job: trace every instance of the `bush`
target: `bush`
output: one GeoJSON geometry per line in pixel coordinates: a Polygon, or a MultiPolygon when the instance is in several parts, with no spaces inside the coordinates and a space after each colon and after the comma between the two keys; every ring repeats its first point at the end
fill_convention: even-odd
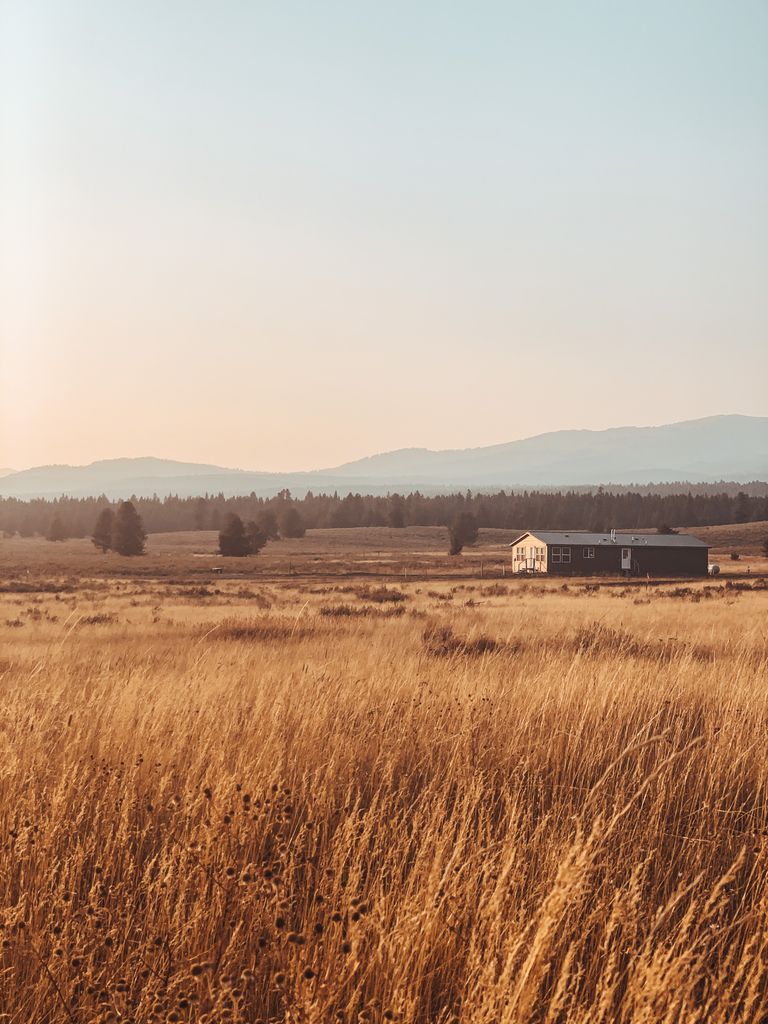
{"type": "Polygon", "coordinates": [[[460,636],[454,633],[452,627],[445,625],[432,624],[425,629],[422,635],[422,639],[426,652],[435,657],[447,657],[455,655],[478,656],[499,650],[502,646],[495,640],[483,634],[470,638],[460,636]]]}

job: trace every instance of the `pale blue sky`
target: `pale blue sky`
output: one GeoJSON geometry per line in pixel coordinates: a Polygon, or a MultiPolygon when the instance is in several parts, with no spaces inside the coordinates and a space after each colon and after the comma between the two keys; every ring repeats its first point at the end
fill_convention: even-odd
{"type": "Polygon", "coordinates": [[[768,4],[765,0],[499,3],[106,2],[7,0],[0,5],[0,467],[149,454],[268,469],[312,468],[399,446],[461,447],[509,440],[551,429],[658,423],[723,412],[768,414],[768,4]]]}

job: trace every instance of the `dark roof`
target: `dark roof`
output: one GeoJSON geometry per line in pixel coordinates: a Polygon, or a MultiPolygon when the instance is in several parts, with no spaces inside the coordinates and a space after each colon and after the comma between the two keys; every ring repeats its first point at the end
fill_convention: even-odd
{"type": "Polygon", "coordinates": [[[610,534],[573,531],[569,532],[531,530],[522,534],[508,546],[516,546],[522,538],[531,535],[548,545],[575,545],[600,546],[611,545],[629,547],[646,546],[651,547],[710,547],[705,542],[687,534],[668,534],[616,533],[614,541],[610,534]]]}

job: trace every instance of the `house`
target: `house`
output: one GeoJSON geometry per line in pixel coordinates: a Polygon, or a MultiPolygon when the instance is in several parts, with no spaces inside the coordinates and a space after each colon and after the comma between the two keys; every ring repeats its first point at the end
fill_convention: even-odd
{"type": "Polygon", "coordinates": [[[530,531],[523,534],[510,544],[513,556],[513,571],[520,573],[547,573],[551,575],[594,575],[605,574],[647,576],[707,576],[709,546],[697,538],[683,534],[618,534],[613,529],[610,533],[530,531]]]}

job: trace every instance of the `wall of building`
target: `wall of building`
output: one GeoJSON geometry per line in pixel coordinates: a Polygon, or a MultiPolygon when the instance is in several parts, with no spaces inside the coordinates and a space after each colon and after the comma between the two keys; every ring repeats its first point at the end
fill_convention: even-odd
{"type": "Polygon", "coordinates": [[[637,574],[641,576],[649,575],[653,576],[676,575],[687,576],[706,576],[708,568],[708,549],[695,547],[689,548],[640,548],[633,548],[633,558],[638,564],[637,574]]]}
{"type": "MultiPolygon", "coordinates": [[[[707,576],[708,549],[704,547],[679,548],[673,547],[654,547],[639,545],[631,545],[633,569],[633,574],[639,576],[707,576]]],[[[583,545],[571,545],[571,563],[555,562],[552,556],[552,545],[547,548],[547,570],[549,575],[572,576],[583,576],[607,574],[621,576],[621,550],[623,546],[618,539],[616,544],[603,544],[594,547],[594,558],[585,558],[583,545]]]]}
{"type": "Polygon", "coordinates": [[[552,546],[549,546],[547,562],[549,575],[583,575],[620,574],[621,570],[621,545],[606,544],[593,546],[594,558],[587,558],[584,553],[586,546],[579,544],[571,544],[571,563],[559,563],[554,561],[552,555],[552,546]]]}
{"type": "Polygon", "coordinates": [[[541,542],[532,537],[526,537],[524,542],[519,545],[515,545],[512,550],[512,561],[513,573],[534,567],[536,572],[547,572],[547,547],[541,542]]]}

